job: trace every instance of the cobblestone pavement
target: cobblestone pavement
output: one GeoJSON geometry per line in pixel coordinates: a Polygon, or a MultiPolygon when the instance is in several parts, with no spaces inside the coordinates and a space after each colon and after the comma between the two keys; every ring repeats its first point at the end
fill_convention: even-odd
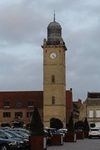
{"type": "Polygon", "coordinates": [[[63,144],[65,145],[61,146],[51,146],[46,149],[49,150],[100,150],[100,139],[85,139],[81,140],[77,140],[77,142],[69,142],[63,144]]]}

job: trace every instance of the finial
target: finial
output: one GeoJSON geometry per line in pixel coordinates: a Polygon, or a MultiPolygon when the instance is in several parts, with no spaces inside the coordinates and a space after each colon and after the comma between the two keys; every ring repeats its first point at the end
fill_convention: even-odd
{"type": "Polygon", "coordinates": [[[54,11],[54,23],[55,21],[55,9],[54,11]]]}

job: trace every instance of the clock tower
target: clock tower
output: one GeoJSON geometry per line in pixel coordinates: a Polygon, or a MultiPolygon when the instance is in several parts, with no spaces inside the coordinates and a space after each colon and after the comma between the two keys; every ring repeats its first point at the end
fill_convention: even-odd
{"type": "Polygon", "coordinates": [[[44,39],[43,46],[42,45],[43,51],[43,88],[44,92],[43,105],[43,114],[44,126],[46,127],[50,127],[50,120],[53,118],[60,119],[64,125],[65,127],[66,119],[66,77],[65,73],[66,69],[65,64],[65,52],[67,49],[63,40],[62,35],[62,30],[61,25],[57,22],[55,20],[55,14],[53,22],[50,22],[47,28],[47,39],[44,39]]]}

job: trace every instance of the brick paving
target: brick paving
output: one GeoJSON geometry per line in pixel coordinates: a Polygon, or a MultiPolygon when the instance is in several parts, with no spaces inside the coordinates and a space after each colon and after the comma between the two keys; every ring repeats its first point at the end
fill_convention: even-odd
{"type": "Polygon", "coordinates": [[[77,142],[69,142],[63,144],[65,145],[61,146],[50,146],[46,149],[49,150],[100,150],[100,139],[85,139],[81,140],[77,140],[77,142]]]}

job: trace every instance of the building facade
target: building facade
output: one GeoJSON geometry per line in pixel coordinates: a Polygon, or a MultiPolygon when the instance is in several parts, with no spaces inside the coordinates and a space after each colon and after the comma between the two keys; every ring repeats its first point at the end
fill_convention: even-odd
{"type": "Polygon", "coordinates": [[[94,124],[99,127],[100,127],[100,93],[98,92],[88,92],[86,102],[86,112],[87,118],[89,122],[89,124],[94,124]]]}
{"type": "MultiPolygon", "coordinates": [[[[34,110],[34,107],[37,107],[39,111],[42,120],[43,122],[43,91],[2,91],[4,92],[0,92],[0,126],[3,123],[7,123],[12,124],[12,122],[17,121],[21,121],[25,123],[23,124],[27,124],[30,123],[32,114],[34,110]]],[[[69,120],[69,118],[73,108],[72,107],[72,90],[67,90],[66,93],[66,120],[70,121],[69,120]]]]}
{"type": "Polygon", "coordinates": [[[79,120],[84,121],[87,116],[86,113],[86,101],[83,101],[80,106],[79,111],[79,120]]]}
{"type": "Polygon", "coordinates": [[[10,92],[0,92],[0,124],[3,123],[8,123],[10,124],[15,121],[21,121],[25,123],[26,124],[30,123],[31,119],[31,116],[34,109],[34,106],[38,108],[38,109],[40,113],[42,119],[43,117],[43,91],[12,91],[10,92]]]}
{"type": "Polygon", "coordinates": [[[44,91],[43,106],[44,125],[46,126],[50,126],[50,119],[52,118],[56,118],[61,120],[64,124],[65,126],[66,118],[66,82],[65,73],[66,69],[65,64],[65,55],[66,47],[64,42],[62,38],[62,29],[59,23],[55,21],[55,15],[52,23],[51,21],[47,28],[47,39],[44,39],[43,46],[42,45],[43,51],[43,56],[44,62],[43,67],[44,67],[43,71],[44,75],[43,82],[44,91]]]}

